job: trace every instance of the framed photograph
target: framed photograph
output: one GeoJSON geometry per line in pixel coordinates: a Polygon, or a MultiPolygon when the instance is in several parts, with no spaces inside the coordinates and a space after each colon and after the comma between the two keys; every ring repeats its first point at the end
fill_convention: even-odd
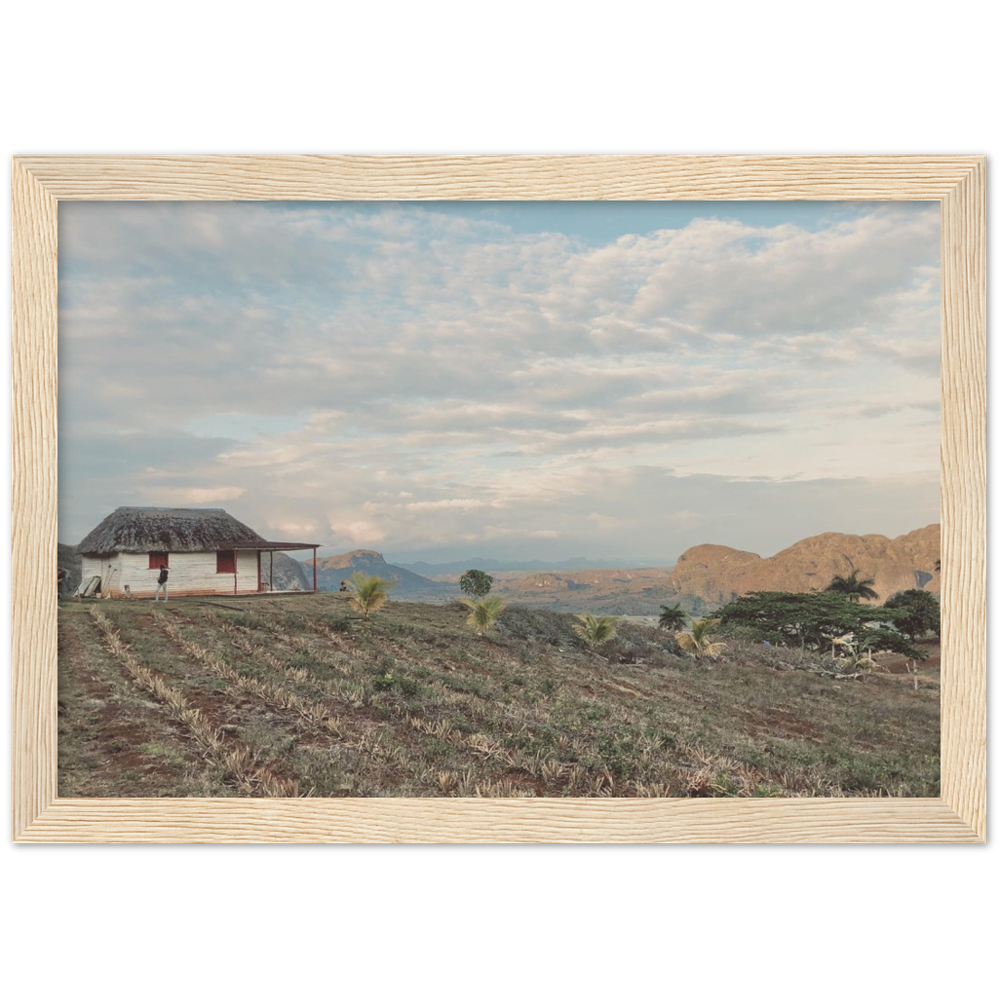
{"type": "Polygon", "coordinates": [[[13,839],[21,842],[985,842],[986,828],[986,424],[985,161],[983,156],[22,156],[13,161],[13,839]]]}

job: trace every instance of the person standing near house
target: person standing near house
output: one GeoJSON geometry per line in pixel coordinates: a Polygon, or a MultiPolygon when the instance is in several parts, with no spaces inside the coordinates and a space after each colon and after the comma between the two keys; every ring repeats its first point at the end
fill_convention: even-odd
{"type": "Polygon", "coordinates": [[[168,601],[167,592],[167,584],[169,572],[166,565],[161,564],[157,582],[157,586],[154,595],[154,603],[158,602],[159,593],[162,588],[164,596],[164,603],[168,601]]]}
{"type": "Polygon", "coordinates": [[[65,593],[69,575],[69,571],[64,568],[59,568],[57,576],[58,586],[58,599],[61,600],[65,598],[65,593]]]}

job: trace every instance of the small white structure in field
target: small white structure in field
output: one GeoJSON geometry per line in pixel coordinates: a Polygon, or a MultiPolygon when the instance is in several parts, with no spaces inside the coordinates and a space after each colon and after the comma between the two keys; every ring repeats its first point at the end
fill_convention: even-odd
{"type": "Polygon", "coordinates": [[[153,597],[161,565],[169,568],[169,596],[222,595],[246,595],[273,589],[268,573],[273,557],[262,563],[261,553],[313,549],[313,593],[316,589],[316,544],[268,541],[221,509],[118,507],[82,540],[78,548],[82,558],[82,590],[93,577],[100,577],[100,596],[121,597],[153,597]]]}

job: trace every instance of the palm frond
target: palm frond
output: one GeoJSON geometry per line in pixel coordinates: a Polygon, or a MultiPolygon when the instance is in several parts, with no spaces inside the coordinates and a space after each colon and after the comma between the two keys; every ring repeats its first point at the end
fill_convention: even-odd
{"type": "Polygon", "coordinates": [[[573,630],[591,650],[616,636],[618,618],[611,616],[597,616],[587,613],[575,615],[580,623],[572,625],[573,630]]]}
{"type": "Polygon", "coordinates": [[[362,613],[365,619],[369,618],[370,614],[380,609],[388,600],[388,589],[396,585],[396,581],[389,581],[377,576],[369,576],[357,571],[346,584],[353,591],[350,601],[353,607],[362,613]]]}
{"type": "Polygon", "coordinates": [[[677,636],[678,645],[682,650],[693,653],[698,660],[705,656],[714,659],[726,648],[726,642],[712,641],[711,632],[719,623],[718,619],[705,619],[692,622],[690,630],[677,636]]]}
{"type": "Polygon", "coordinates": [[[466,620],[467,624],[476,630],[479,635],[484,635],[492,630],[505,607],[504,602],[499,597],[493,596],[473,600],[469,598],[459,598],[459,603],[470,609],[470,613],[466,620]]]}

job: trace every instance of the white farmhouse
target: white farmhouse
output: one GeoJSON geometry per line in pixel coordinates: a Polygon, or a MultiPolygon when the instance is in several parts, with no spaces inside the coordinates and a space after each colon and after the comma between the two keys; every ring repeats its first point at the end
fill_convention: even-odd
{"type": "Polygon", "coordinates": [[[282,551],[313,549],[313,592],[316,588],[316,544],[268,541],[221,509],[118,507],[82,540],[78,548],[82,558],[82,589],[99,590],[101,596],[122,597],[131,595],[152,597],[161,566],[168,566],[170,596],[219,595],[246,595],[274,589],[269,578],[270,556],[262,561],[262,554],[282,551]],[[98,576],[99,587],[91,583],[98,576]]]}

